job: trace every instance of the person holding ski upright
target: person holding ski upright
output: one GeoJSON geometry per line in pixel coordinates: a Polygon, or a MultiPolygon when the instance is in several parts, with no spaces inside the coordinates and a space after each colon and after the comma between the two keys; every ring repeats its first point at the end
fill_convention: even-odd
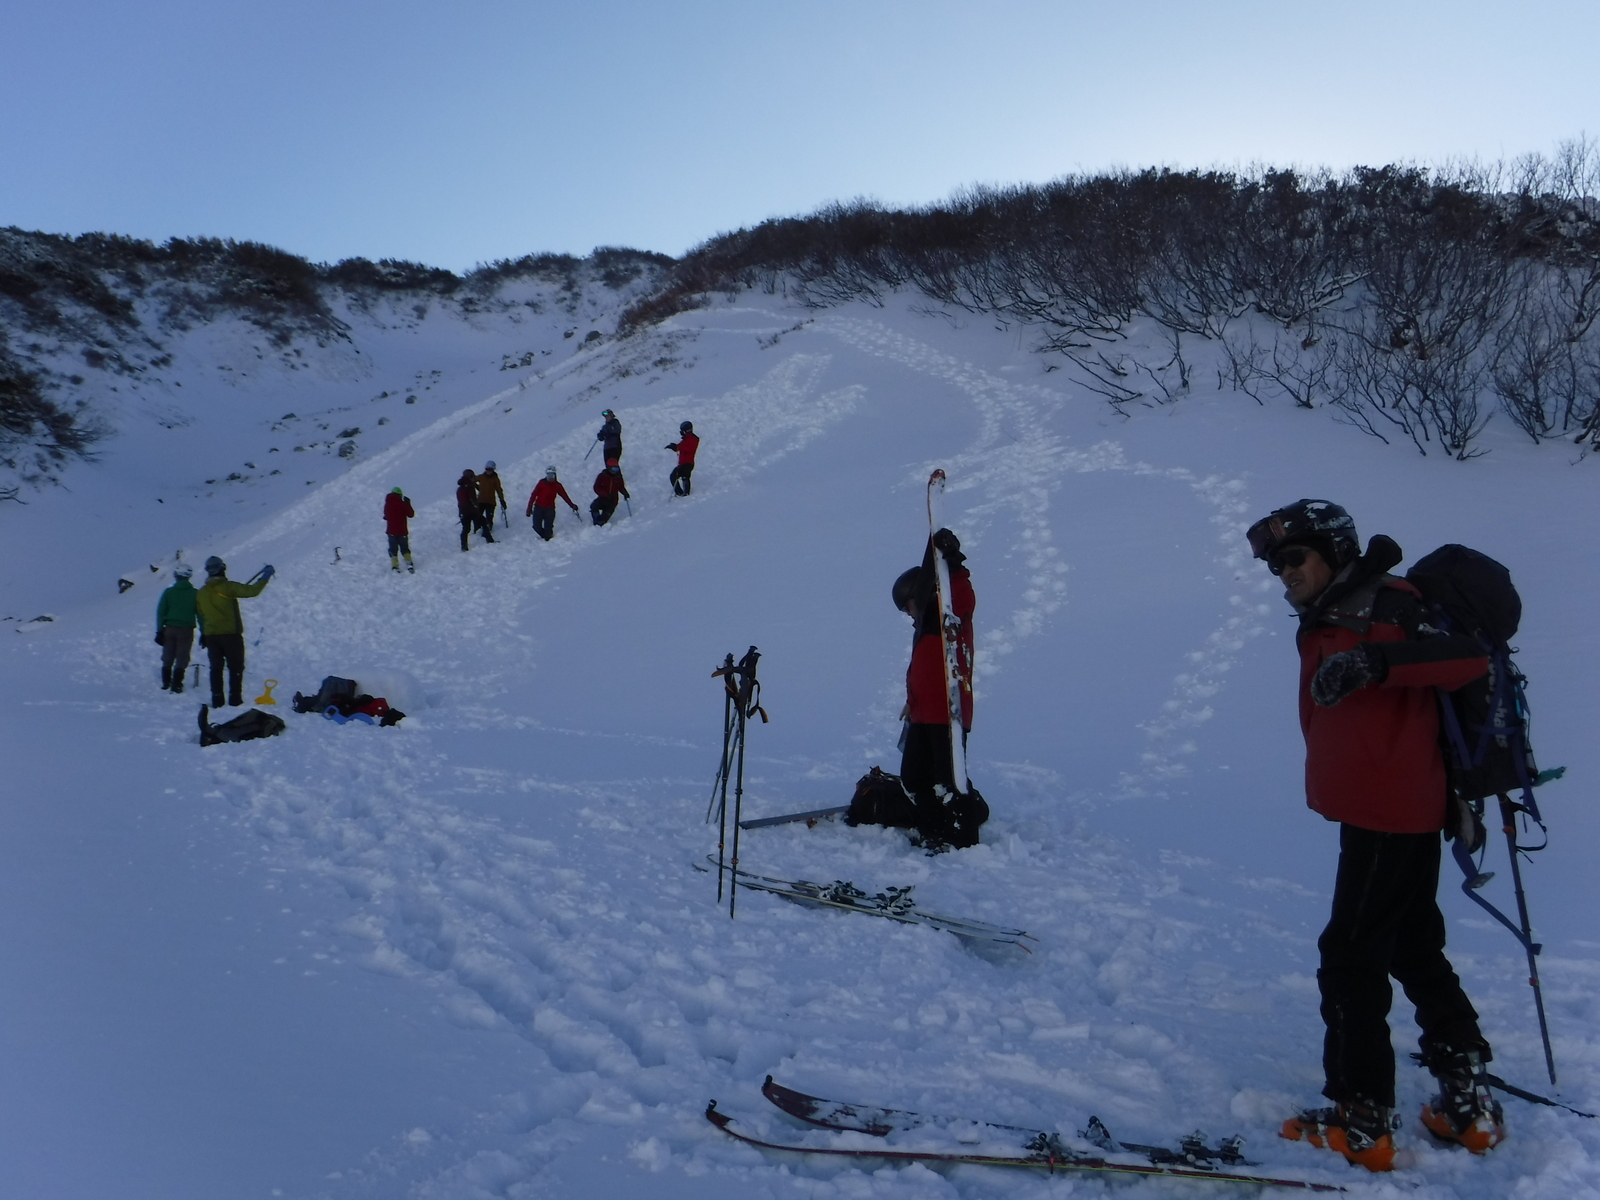
{"type": "Polygon", "coordinates": [[[469,551],[469,534],[477,528],[491,544],[494,540],[491,530],[483,524],[480,504],[478,498],[477,478],[474,472],[467,468],[458,480],[456,495],[461,528],[460,541],[462,551],[469,551]]]}
{"type": "Polygon", "coordinates": [[[394,487],[385,498],[383,513],[385,521],[391,567],[394,572],[399,573],[399,556],[403,555],[409,572],[415,573],[415,568],[409,546],[408,520],[415,516],[413,506],[400,487],[394,487]]]}
{"type": "Polygon", "coordinates": [[[1445,954],[1445,924],[1436,899],[1448,780],[1439,742],[1438,691],[1452,691],[1485,674],[1488,656],[1475,638],[1437,634],[1415,586],[1387,572],[1403,558],[1398,544],[1379,534],[1361,554],[1354,521],[1340,505],[1309,498],[1277,510],[1248,529],[1250,548],[1284,584],[1286,599],[1299,615],[1299,716],[1306,746],[1305,782],[1308,807],[1340,825],[1340,854],[1329,921],[1319,940],[1321,1012],[1325,1024],[1323,1093],[1335,1107],[1308,1109],[1285,1121],[1280,1136],[1335,1151],[1372,1171],[1391,1171],[1394,1158],[1395,1059],[1387,1021],[1394,977],[1416,1007],[1422,1062],[1438,1080],[1439,1092],[1422,1110],[1422,1121],[1434,1134],[1482,1154],[1504,1138],[1502,1111],[1484,1078],[1491,1051],[1460,982],[1445,954]]]}
{"type": "Polygon", "coordinates": [[[271,565],[264,566],[251,581],[239,583],[226,579],[226,562],[212,555],[204,562],[208,580],[196,595],[196,612],[200,627],[202,644],[208,650],[210,671],[211,707],[218,708],[224,706],[223,677],[225,666],[229,681],[226,702],[229,706],[242,706],[242,686],[245,664],[244,630],[238,600],[259,595],[276,572],[271,565]]]}
{"type": "Polygon", "coordinates": [[[691,494],[691,478],[695,463],[695,458],[700,440],[694,432],[692,422],[685,420],[680,425],[680,441],[667,444],[664,448],[669,451],[676,451],[678,455],[678,463],[668,477],[677,496],[687,496],[691,494]]]}
{"type": "Polygon", "coordinates": [[[183,693],[183,680],[190,660],[197,617],[196,609],[197,593],[191,583],[192,569],[188,564],[180,563],[173,568],[174,581],[162,594],[158,602],[156,642],[162,646],[161,671],[161,688],[176,693],[183,693]]]}
{"type": "Polygon", "coordinates": [[[942,557],[949,579],[948,609],[959,626],[954,635],[955,686],[959,689],[959,718],[962,759],[973,716],[972,678],[974,593],[958,538],[948,528],[940,528],[928,539],[922,564],[899,575],[892,589],[894,604],[915,623],[912,652],[906,675],[905,721],[900,776],[902,786],[914,799],[918,829],[928,849],[977,845],[981,825],[988,819],[989,808],[967,779],[957,779],[952,739],[955,724],[947,674],[945,619],[941,610],[939,561],[942,557]]]}
{"type": "Polygon", "coordinates": [[[553,539],[556,499],[562,499],[576,515],[579,509],[558,479],[556,468],[552,465],[546,468],[544,477],[534,488],[530,496],[525,514],[531,516],[534,531],[545,541],[553,539]]]}
{"type": "Polygon", "coordinates": [[[607,408],[601,414],[605,420],[595,439],[601,443],[605,466],[619,466],[622,453],[622,429],[620,421],[612,410],[607,408]]]}
{"type": "Polygon", "coordinates": [[[481,527],[492,531],[497,505],[509,511],[500,478],[497,473],[495,461],[489,460],[475,478],[480,511],[481,527]]]}
{"type": "Polygon", "coordinates": [[[596,499],[589,504],[594,526],[602,526],[608,523],[615,511],[619,495],[631,499],[618,465],[613,464],[607,466],[597,474],[593,487],[596,499]]]}

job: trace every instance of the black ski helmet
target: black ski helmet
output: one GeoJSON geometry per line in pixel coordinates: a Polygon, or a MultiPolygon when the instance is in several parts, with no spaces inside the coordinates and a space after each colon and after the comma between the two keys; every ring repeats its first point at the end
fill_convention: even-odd
{"type": "Polygon", "coordinates": [[[901,611],[905,611],[907,606],[914,597],[921,574],[921,566],[906,570],[895,580],[892,590],[893,600],[896,608],[901,611]]]}
{"type": "Polygon", "coordinates": [[[1325,500],[1304,499],[1276,510],[1250,527],[1246,534],[1255,557],[1271,563],[1277,551],[1288,545],[1304,545],[1316,550],[1337,570],[1359,557],[1360,549],[1355,523],[1349,513],[1339,505],[1325,500]]]}
{"type": "Polygon", "coordinates": [[[213,555],[207,558],[203,566],[209,578],[224,576],[226,572],[226,563],[218,557],[213,555]]]}
{"type": "Polygon", "coordinates": [[[680,433],[688,433],[693,431],[693,427],[692,422],[686,420],[680,423],[680,433]]]}

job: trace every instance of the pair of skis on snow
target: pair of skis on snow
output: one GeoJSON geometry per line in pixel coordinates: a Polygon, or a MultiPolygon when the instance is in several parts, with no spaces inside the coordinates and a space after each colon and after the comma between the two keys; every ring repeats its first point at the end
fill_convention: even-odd
{"type": "Polygon", "coordinates": [[[822,1099],[779,1085],[769,1074],[762,1088],[763,1095],[782,1111],[808,1124],[837,1132],[886,1139],[887,1146],[788,1144],[756,1138],[733,1128],[733,1120],[709,1102],[705,1115],[712,1124],[740,1141],[766,1150],[927,1163],[965,1163],[1010,1167],[1203,1179],[1331,1192],[1346,1190],[1337,1185],[1261,1175],[1238,1168],[1253,1166],[1240,1153],[1242,1139],[1232,1138],[1212,1148],[1199,1132],[1183,1139],[1177,1148],[1118,1143],[1098,1118],[1092,1117],[1086,1130],[1070,1142],[1056,1133],[957,1118],[932,1117],[906,1111],[822,1099]],[[936,1147],[917,1148],[914,1142],[934,1142],[936,1147]]]}
{"type": "MultiPolygon", "coordinates": [[[[739,887],[770,893],[803,905],[826,907],[885,918],[901,923],[923,925],[973,940],[1012,944],[1028,951],[1024,941],[1038,941],[1022,930],[966,919],[943,916],[918,908],[913,897],[914,886],[890,887],[880,892],[869,894],[848,881],[834,881],[826,884],[803,880],[789,880],[757,874],[735,867],[731,872],[739,887]]],[[[693,864],[697,870],[708,871],[718,866],[716,856],[707,855],[707,866],[693,864]]]]}

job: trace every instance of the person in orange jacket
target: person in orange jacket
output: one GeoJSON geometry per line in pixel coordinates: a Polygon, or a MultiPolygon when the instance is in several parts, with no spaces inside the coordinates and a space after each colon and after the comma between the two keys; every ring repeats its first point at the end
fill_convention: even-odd
{"type": "Polygon", "coordinates": [[[501,481],[497,473],[495,461],[489,460],[475,478],[480,511],[481,527],[492,530],[498,501],[499,506],[509,511],[501,481]]]}
{"type": "Polygon", "coordinates": [[[604,526],[611,518],[617,505],[619,495],[631,499],[618,465],[610,465],[601,470],[594,481],[593,488],[596,498],[590,505],[590,511],[595,526],[604,526]]]}
{"type": "Polygon", "coordinates": [[[534,531],[544,540],[551,540],[554,531],[555,503],[558,498],[564,501],[575,514],[580,511],[558,479],[556,468],[552,465],[546,468],[544,477],[534,488],[530,496],[525,514],[531,516],[534,531]]]}

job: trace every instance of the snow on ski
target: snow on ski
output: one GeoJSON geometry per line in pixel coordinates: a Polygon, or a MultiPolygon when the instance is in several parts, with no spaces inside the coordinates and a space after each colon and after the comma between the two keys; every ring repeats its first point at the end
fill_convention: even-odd
{"type": "MultiPolygon", "coordinates": [[[[915,885],[899,888],[892,887],[870,895],[846,880],[823,884],[802,880],[789,880],[759,875],[740,869],[736,873],[739,886],[767,892],[798,903],[824,906],[886,918],[902,923],[923,925],[970,939],[1018,945],[1021,949],[1032,952],[1023,942],[1039,940],[1023,930],[926,912],[916,907],[911,897],[915,885]]],[[[717,864],[715,855],[707,855],[708,866],[693,863],[695,870],[708,871],[717,864]]]]}
{"type": "Polygon", "coordinates": [[[716,1100],[712,1100],[705,1111],[706,1119],[727,1134],[747,1144],[767,1150],[841,1157],[881,1159],[906,1162],[967,1164],[1044,1169],[1053,1174],[1057,1171],[1089,1171],[1103,1173],[1202,1179],[1215,1181],[1295,1188],[1314,1191],[1340,1192],[1346,1189],[1338,1185],[1228,1171],[1220,1171],[1156,1164],[1147,1161],[1121,1162],[1064,1148],[1058,1154],[1053,1147],[1013,1154],[981,1152],[981,1148],[950,1150],[809,1145],[774,1142],[754,1137],[733,1128],[733,1119],[716,1109],[716,1100]]]}
{"type": "MultiPolygon", "coordinates": [[[[1046,1151],[1058,1158],[1071,1154],[1056,1133],[962,1118],[935,1116],[824,1099],[786,1088],[768,1075],[762,1089],[763,1095],[781,1110],[798,1119],[819,1127],[880,1137],[922,1129],[946,1133],[962,1144],[975,1141],[1009,1143],[1029,1152],[1046,1151]]],[[[1207,1147],[1203,1134],[1195,1133],[1181,1139],[1179,1149],[1117,1142],[1097,1116],[1092,1118],[1080,1137],[1100,1151],[1137,1154],[1158,1165],[1173,1165],[1206,1169],[1256,1165],[1245,1160],[1239,1152],[1242,1138],[1226,1139],[1218,1148],[1207,1147]]]]}
{"type": "MultiPolygon", "coordinates": [[[[953,779],[958,790],[964,793],[970,789],[962,720],[961,685],[963,677],[960,660],[960,621],[953,609],[949,564],[942,551],[934,544],[935,588],[940,615],[940,629],[949,720],[953,779]]],[[[946,477],[943,469],[934,469],[929,478],[927,498],[930,544],[939,528],[937,501],[942,498],[946,477]]]]}

